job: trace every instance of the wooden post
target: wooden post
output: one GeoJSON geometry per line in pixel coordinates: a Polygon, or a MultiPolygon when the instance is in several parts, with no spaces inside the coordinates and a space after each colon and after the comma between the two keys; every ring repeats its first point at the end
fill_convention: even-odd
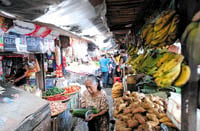
{"type": "MultiPolygon", "coordinates": [[[[182,88],[181,97],[182,95],[181,108],[181,131],[197,131],[197,104],[198,86],[198,78],[197,69],[197,65],[190,56],[185,43],[183,43],[182,47],[183,53],[191,69],[191,74],[189,82],[182,88]]],[[[189,44],[191,43],[186,43],[189,44]]]]}
{"type": "Polygon", "coordinates": [[[196,131],[197,123],[197,99],[198,91],[197,68],[196,64],[189,62],[189,63],[191,70],[191,76],[190,80],[186,86],[182,88],[182,113],[181,118],[182,116],[181,127],[181,131],[196,131]]]}
{"type": "Polygon", "coordinates": [[[37,87],[38,87],[42,90],[44,91],[45,89],[45,77],[44,62],[44,55],[42,54],[36,54],[36,57],[38,61],[40,67],[40,71],[36,73],[36,77],[37,87]]]}

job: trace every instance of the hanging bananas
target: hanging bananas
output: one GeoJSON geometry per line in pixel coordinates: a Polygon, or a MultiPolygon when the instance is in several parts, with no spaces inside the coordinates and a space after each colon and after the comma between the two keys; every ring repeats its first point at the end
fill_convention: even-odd
{"type": "Polygon", "coordinates": [[[155,20],[155,23],[149,23],[143,26],[141,33],[141,37],[144,41],[146,45],[147,45],[151,48],[156,47],[160,47],[173,44],[175,41],[177,37],[177,28],[180,21],[179,19],[179,15],[177,15],[175,10],[166,10],[168,11],[163,11],[159,17],[155,20]]]}

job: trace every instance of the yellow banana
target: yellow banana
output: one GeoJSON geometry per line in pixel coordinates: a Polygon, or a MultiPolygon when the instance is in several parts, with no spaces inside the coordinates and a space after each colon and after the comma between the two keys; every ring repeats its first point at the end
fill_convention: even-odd
{"type": "Polygon", "coordinates": [[[182,62],[184,58],[184,56],[180,54],[179,54],[175,56],[175,58],[168,62],[163,70],[165,72],[172,69],[174,66],[180,63],[182,63],[182,62]]]}
{"type": "Polygon", "coordinates": [[[180,20],[179,21],[179,16],[177,15],[176,14],[172,21],[171,26],[169,30],[169,34],[170,34],[176,31],[177,27],[177,23],[178,24],[180,20]]]}
{"type": "Polygon", "coordinates": [[[141,33],[141,37],[142,39],[146,38],[146,37],[148,33],[151,29],[152,27],[153,29],[153,24],[149,24],[145,26],[144,27],[141,33]]]}
{"type": "Polygon", "coordinates": [[[181,69],[181,63],[178,64],[174,67],[167,73],[164,74],[156,79],[155,81],[158,86],[163,87],[171,86],[175,79],[179,76],[181,69]]]}
{"type": "Polygon", "coordinates": [[[153,32],[149,32],[147,35],[145,44],[146,43],[148,45],[149,45],[151,41],[153,36],[153,32]]]}
{"type": "Polygon", "coordinates": [[[171,19],[171,17],[172,19],[176,12],[177,11],[173,10],[171,11],[169,11],[169,13],[165,15],[160,17],[156,22],[154,27],[154,31],[156,31],[156,32],[162,29],[163,29],[163,26],[164,28],[166,24],[167,25],[171,19]]]}
{"type": "Polygon", "coordinates": [[[189,66],[187,65],[183,65],[181,69],[181,73],[177,80],[175,81],[174,85],[179,87],[184,85],[185,84],[186,84],[190,77],[191,71],[189,66]]]}
{"type": "Polygon", "coordinates": [[[168,61],[174,57],[175,56],[174,53],[170,52],[165,52],[167,53],[164,53],[163,57],[157,62],[156,66],[159,67],[164,63],[168,61]]]}
{"type": "Polygon", "coordinates": [[[162,38],[167,35],[168,35],[168,32],[170,28],[171,24],[169,23],[168,25],[162,28],[162,30],[155,32],[154,39],[162,38]]]}
{"type": "Polygon", "coordinates": [[[167,73],[174,67],[178,64],[182,62],[184,58],[182,55],[179,54],[177,55],[172,59],[168,62],[169,61],[164,61],[166,62],[162,64],[157,71],[153,76],[155,77],[159,77],[163,75],[165,73],[167,73]]]}
{"type": "Polygon", "coordinates": [[[164,43],[167,39],[168,37],[168,35],[166,35],[157,39],[152,40],[150,43],[151,47],[160,46],[160,44],[164,43]]]}

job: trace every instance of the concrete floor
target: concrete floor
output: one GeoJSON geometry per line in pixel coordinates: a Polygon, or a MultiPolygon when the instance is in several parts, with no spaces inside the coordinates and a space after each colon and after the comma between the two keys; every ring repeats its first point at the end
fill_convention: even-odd
{"type": "MultiPolygon", "coordinates": [[[[109,104],[109,108],[110,120],[111,120],[115,119],[113,117],[113,105],[112,92],[112,88],[104,88],[103,91],[104,89],[107,94],[108,99],[107,97],[109,104]]],[[[114,129],[114,125],[110,123],[110,131],[113,131],[114,129]]]]}

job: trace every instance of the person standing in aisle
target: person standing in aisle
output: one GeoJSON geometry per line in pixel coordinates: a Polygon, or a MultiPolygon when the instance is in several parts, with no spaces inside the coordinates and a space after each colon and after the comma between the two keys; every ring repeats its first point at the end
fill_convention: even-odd
{"type": "Polygon", "coordinates": [[[90,76],[87,76],[85,83],[87,90],[84,91],[80,98],[80,104],[82,108],[87,108],[91,107],[95,108],[99,110],[99,113],[95,114],[93,114],[89,115],[89,119],[87,120],[88,124],[89,131],[109,131],[109,103],[108,101],[106,92],[103,89],[102,91],[100,81],[96,76],[92,75],[88,75],[90,76]]]}
{"type": "Polygon", "coordinates": [[[102,75],[102,79],[103,87],[106,88],[107,86],[108,81],[109,67],[109,60],[110,59],[106,58],[106,55],[102,55],[101,59],[99,61],[101,71],[102,75]]]}

